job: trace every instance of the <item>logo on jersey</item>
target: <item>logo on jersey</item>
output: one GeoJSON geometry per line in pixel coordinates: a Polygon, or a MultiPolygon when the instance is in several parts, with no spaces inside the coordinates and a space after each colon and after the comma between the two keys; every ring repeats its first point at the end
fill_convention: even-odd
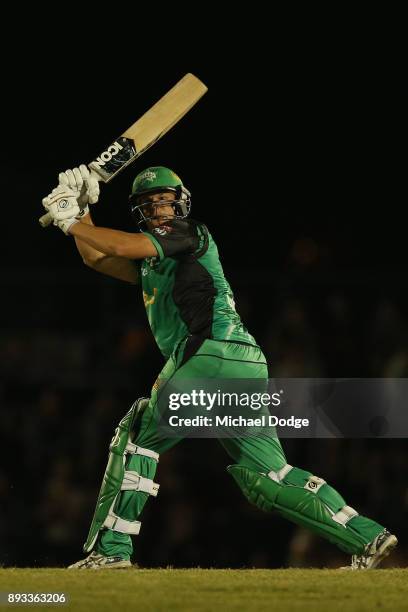
{"type": "Polygon", "coordinates": [[[153,295],[149,295],[147,292],[143,291],[143,296],[144,304],[146,308],[149,306],[154,304],[157,294],[157,288],[154,288],[153,291],[153,295]]]}
{"type": "Polygon", "coordinates": [[[161,379],[160,376],[159,376],[154,383],[152,387],[153,390],[157,392],[162,385],[164,381],[164,380],[161,379]]]}
{"type": "Polygon", "coordinates": [[[159,257],[155,256],[156,257],[149,257],[145,258],[146,265],[142,267],[142,275],[145,276],[152,270],[156,268],[160,263],[160,261],[159,257]]]}
{"type": "Polygon", "coordinates": [[[154,228],[154,232],[162,236],[163,236],[171,232],[173,229],[172,227],[164,225],[162,225],[162,226],[154,228]]]}

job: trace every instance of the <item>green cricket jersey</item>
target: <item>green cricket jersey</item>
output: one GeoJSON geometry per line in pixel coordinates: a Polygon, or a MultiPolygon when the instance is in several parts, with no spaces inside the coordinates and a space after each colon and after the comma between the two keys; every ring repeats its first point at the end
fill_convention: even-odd
{"type": "Polygon", "coordinates": [[[191,219],[179,219],[175,218],[165,225],[144,233],[156,247],[160,256],[141,260],[141,278],[144,301],[150,325],[156,341],[163,355],[168,358],[180,341],[190,335],[205,339],[237,341],[256,345],[254,338],[248,333],[235,309],[233,293],[224,275],[220,261],[217,246],[205,226],[191,219]]]}

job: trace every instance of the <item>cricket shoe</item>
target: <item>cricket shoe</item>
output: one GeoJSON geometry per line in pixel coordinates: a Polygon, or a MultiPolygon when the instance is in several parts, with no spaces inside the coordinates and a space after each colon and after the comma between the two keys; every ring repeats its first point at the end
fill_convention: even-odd
{"type": "Polygon", "coordinates": [[[386,529],[378,535],[373,541],[366,546],[363,554],[359,555],[353,555],[352,558],[351,566],[344,567],[340,569],[363,570],[374,569],[387,557],[398,544],[398,539],[386,529]]]}
{"type": "Polygon", "coordinates": [[[100,554],[95,551],[93,551],[88,557],[73,564],[66,569],[89,569],[93,570],[106,569],[122,569],[127,568],[132,566],[130,560],[125,560],[118,556],[104,556],[100,554]]]}

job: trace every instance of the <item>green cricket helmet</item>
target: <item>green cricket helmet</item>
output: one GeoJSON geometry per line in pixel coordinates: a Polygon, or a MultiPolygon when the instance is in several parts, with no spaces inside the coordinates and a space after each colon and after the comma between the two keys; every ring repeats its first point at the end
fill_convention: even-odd
{"type": "Polygon", "coordinates": [[[132,187],[132,192],[129,198],[132,216],[139,226],[155,218],[150,213],[151,207],[151,203],[147,198],[147,196],[154,193],[169,192],[175,193],[175,200],[170,202],[175,212],[175,216],[179,218],[184,218],[188,216],[191,206],[191,194],[184,186],[180,178],[171,170],[165,167],[159,166],[157,167],[150,167],[139,173],[134,180],[132,187]]]}

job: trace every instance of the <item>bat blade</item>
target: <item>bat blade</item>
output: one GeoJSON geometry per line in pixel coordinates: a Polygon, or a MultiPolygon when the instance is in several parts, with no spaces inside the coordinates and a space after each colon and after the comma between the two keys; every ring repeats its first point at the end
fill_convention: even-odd
{"type": "Polygon", "coordinates": [[[104,182],[108,182],[122,170],[136,159],[152,146],[178,122],[198,101],[207,92],[207,88],[197,77],[188,73],[152,107],[100,155],[89,164],[89,168],[99,175],[104,182]]]}
{"type": "MultiPolygon", "coordinates": [[[[207,91],[207,87],[196,77],[189,72],[153,106],[106,149],[92,161],[88,165],[90,169],[99,180],[108,183],[120,172],[139,157],[165,134],[192,108],[207,91]]],[[[39,222],[44,228],[52,221],[51,217],[48,213],[40,218],[39,222]]]]}

